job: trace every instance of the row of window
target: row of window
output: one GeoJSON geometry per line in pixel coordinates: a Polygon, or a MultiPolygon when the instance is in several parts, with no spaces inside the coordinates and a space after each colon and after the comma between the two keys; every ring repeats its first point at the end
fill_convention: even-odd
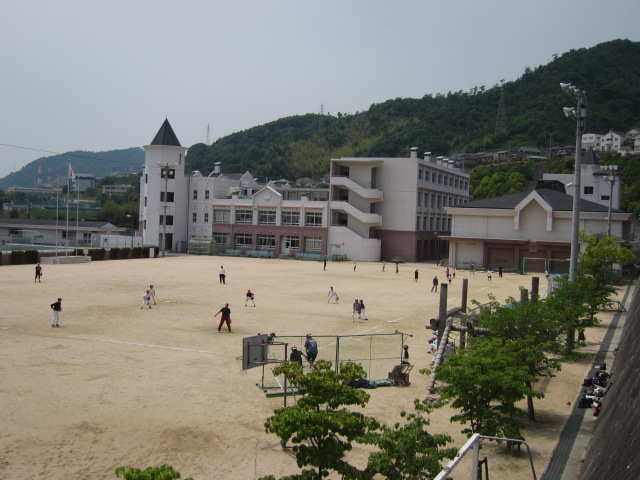
{"type": "Polygon", "coordinates": [[[429,216],[417,216],[416,221],[416,230],[421,231],[451,231],[451,217],[429,216]]]}
{"type": "Polygon", "coordinates": [[[466,190],[468,187],[468,178],[462,177],[452,174],[447,174],[437,170],[419,167],[418,172],[418,179],[433,183],[434,184],[442,185],[466,190]]]}
{"type": "MultiPolygon", "coordinates": [[[[237,233],[233,235],[233,248],[240,249],[254,248],[254,242],[258,250],[275,250],[276,246],[276,236],[268,234],[258,234],[254,241],[254,235],[247,233],[237,233]]],[[[313,253],[322,251],[322,237],[304,237],[304,253],[313,253]]],[[[282,245],[285,249],[300,251],[300,236],[281,236],[282,245]]],[[[213,237],[218,245],[224,247],[231,248],[231,235],[227,233],[218,233],[214,232],[213,237]]]]}
{"type": "MultiPolygon", "coordinates": [[[[287,226],[300,226],[301,218],[300,211],[281,211],[280,216],[281,220],[280,225],[287,226]]],[[[278,211],[269,209],[271,210],[258,210],[257,217],[257,225],[276,225],[278,211]]],[[[237,224],[253,224],[254,217],[254,213],[252,209],[236,209],[234,223],[237,224]]],[[[304,218],[304,226],[317,227],[321,227],[323,219],[323,212],[306,211],[304,218]]],[[[213,223],[222,224],[230,224],[230,210],[226,209],[214,209],[213,214],[213,223]]]]}
{"type": "Polygon", "coordinates": [[[427,191],[418,191],[417,198],[417,207],[436,208],[461,205],[467,203],[468,199],[458,195],[440,194],[430,193],[427,191]]]}

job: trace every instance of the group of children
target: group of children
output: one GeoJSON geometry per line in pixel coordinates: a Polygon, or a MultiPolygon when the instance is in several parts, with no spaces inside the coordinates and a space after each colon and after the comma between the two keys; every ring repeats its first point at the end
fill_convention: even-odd
{"type": "Polygon", "coordinates": [[[142,310],[146,304],[151,310],[151,300],[153,300],[153,304],[156,305],[155,293],[156,293],[154,288],[151,284],[144,294],[143,298],[140,309],[141,308],[142,310]]]}

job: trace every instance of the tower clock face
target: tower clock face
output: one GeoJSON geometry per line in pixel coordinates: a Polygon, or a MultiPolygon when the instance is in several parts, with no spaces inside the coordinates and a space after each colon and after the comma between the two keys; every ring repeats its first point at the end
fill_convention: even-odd
{"type": "Polygon", "coordinates": [[[270,200],[271,198],[271,193],[269,192],[265,192],[263,196],[264,199],[266,200],[270,200]]]}

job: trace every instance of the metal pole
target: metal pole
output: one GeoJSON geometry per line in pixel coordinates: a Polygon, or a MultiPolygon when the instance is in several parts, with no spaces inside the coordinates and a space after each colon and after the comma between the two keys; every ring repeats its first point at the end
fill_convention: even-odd
{"type": "Polygon", "coordinates": [[[611,236],[612,213],[612,209],[613,191],[615,181],[615,177],[612,173],[608,178],[609,179],[610,187],[610,194],[608,210],[607,236],[611,236]]]}
{"type": "Polygon", "coordinates": [[[570,265],[569,280],[572,281],[577,277],[578,265],[578,255],[580,246],[579,241],[579,226],[580,208],[581,186],[581,177],[582,133],[580,113],[580,99],[578,99],[578,107],[576,133],[576,142],[575,163],[574,167],[575,171],[573,207],[572,228],[571,242],[570,265]]]}
{"type": "Polygon", "coordinates": [[[162,251],[161,256],[165,258],[166,242],[166,236],[167,214],[167,201],[168,179],[168,166],[166,163],[164,167],[165,168],[164,172],[165,184],[164,193],[163,216],[163,224],[162,247],[162,251]]]}

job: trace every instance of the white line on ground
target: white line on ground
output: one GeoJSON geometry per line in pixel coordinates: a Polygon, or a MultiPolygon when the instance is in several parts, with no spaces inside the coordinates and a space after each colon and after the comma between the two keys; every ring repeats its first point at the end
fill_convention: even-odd
{"type": "Polygon", "coordinates": [[[107,339],[93,338],[78,336],[70,336],[67,338],[72,338],[84,340],[119,344],[145,347],[154,348],[166,349],[171,350],[192,352],[199,353],[204,353],[217,355],[228,356],[228,354],[225,354],[216,352],[201,350],[178,347],[162,346],[163,345],[145,344],[141,343],[120,341],[107,339]]]}

